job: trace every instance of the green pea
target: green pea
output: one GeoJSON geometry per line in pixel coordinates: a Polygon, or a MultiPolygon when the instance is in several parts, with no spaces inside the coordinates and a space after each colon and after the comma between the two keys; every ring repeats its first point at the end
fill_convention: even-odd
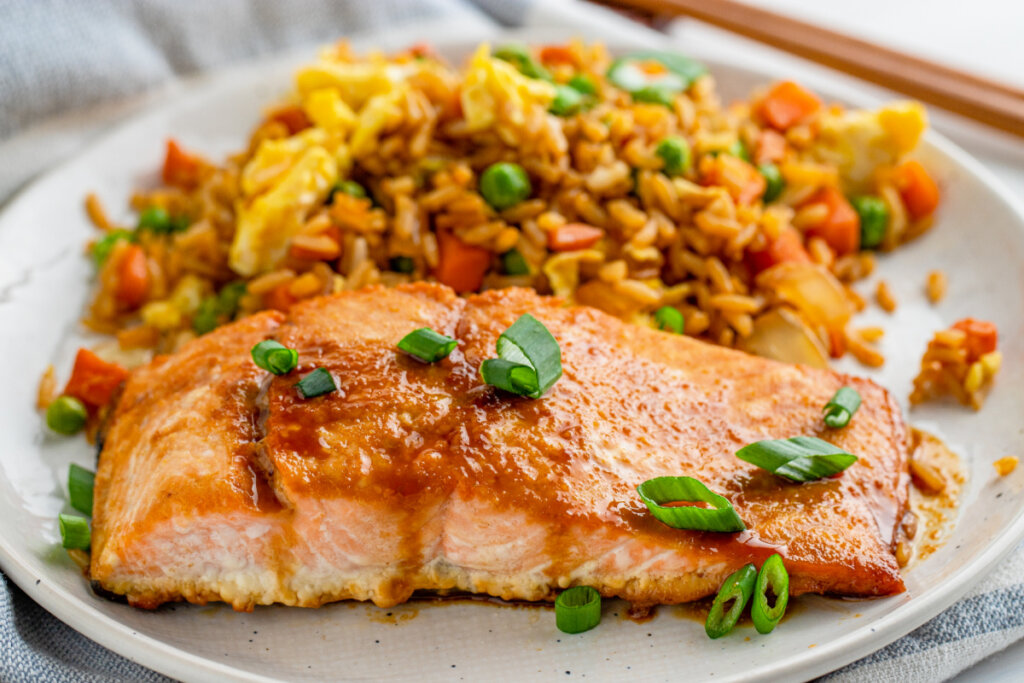
{"type": "Polygon", "coordinates": [[[133,232],[125,230],[112,230],[94,243],[91,248],[91,255],[97,268],[102,267],[117,242],[123,240],[131,242],[136,240],[133,232]]]}
{"type": "Polygon", "coordinates": [[[52,431],[65,435],[72,435],[78,432],[85,426],[88,416],[86,408],[80,400],[70,396],[60,396],[49,405],[46,412],[46,424],[52,431]]]}
{"type": "Polygon", "coordinates": [[[596,84],[591,77],[585,74],[577,74],[568,81],[567,85],[577,91],[584,94],[593,96],[597,94],[596,84]]]}
{"type": "Polygon", "coordinates": [[[727,148],[726,153],[741,159],[750,163],[750,157],[748,149],[744,142],[741,140],[737,139],[727,148]]]}
{"type": "Polygon", "coordinates": [[[579,91],[567,85],[556,85],[556,94],[549,108],[549,112],[558,116],[570,116],[576,114],[582,109],[587,98],[579,91]]]}
{"type": "Polygon", "coordinates": [[[861,233],[861,248],[874,248],[879,246],[885,237],[889,222],[889,209],[883,200],[876,196],[863,196],[852,198],[851,202],[860,219],[861,233]]]}
{"type": "Polygon", "coordinates": [[[529,197],[532,191],[531,183],[525,171],[520,165],[509,162],[498,162],[485,169],[480,178],[479,188],[482,196],[493,208],[500,211],[515,205],[529,197]]]}
{"type": "Polygon", "coordinates": [[[207,296],[201,302],[193,318],[192,323],[193,330],[200,335],[206,334],[216,328],[220,323],[219,303],[217,296],[207,296]]]}
{"type": "Polygon", "coordinates": [[[168,212],[164,209],[160,207],[149,207],[141,212],[138,223],[139,230],[149,230],[157,234],[166,234],[171,232],[173,228],[172,220],[168,212]]]}
{"type": "Polygon", "coordinates": [[[762,198],[764,203],[770,203],[780,196],[785,186],[785,181],[778,167],[774,164],[766,162],[758,166],[758,170],[767,183],[762,198]]]}
{"type": "Polygon", "coordinates": [[[655,148],[655,154],[663,160],[665,173],[670,176],[681,175],[689,169],[692,161],[691,147],[683,137],[672,136],[661,140],[655,148]]]}

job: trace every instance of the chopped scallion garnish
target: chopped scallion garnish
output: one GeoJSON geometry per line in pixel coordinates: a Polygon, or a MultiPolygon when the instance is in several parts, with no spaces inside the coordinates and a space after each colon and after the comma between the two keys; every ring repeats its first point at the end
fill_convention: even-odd
{"type": "Polygon", "coordinates": [[[401,339],[397,344],[398,348],[415,358],[426,363],[433,363],[446,357],[457,347],[457,340],[441,334],[429,328],[425,327],[414,330],[401,339]]]}
{"type": "Polygon", "coordinates": [[[736,456],[745,461],[795,482],[806,482],[831,476],[844,470],[857,461],[857,457],[823,440],[813,437],[800,436],[787,439],[757,441],[736,451],[736,456]]]}
{"type": "Polygon", "coordinates": [[[775,627],[784,615],[788,604],[789,590],[789,578],[781,557],[777,554],[773,554],[765,562],[758,573],[754,588],[753,601],[751,607],[751,617],[757,631],[762,634],[770,633],[775,627]],[[774,604],[769,604],[769,589],[774,597],[774,604]]]}
{"type": "Polygon", "coordinates": [[[861,397],[856,390],[848,386],[844,386],[838,390],[824,407],[824,421],[827,426],[833,429],[839,429],[847,426],[853,415],[859,408],[861,404],[861,397]]]}
{"type": "Polygon", "coordinates": [[[662,476],[644,482],[637,487],[638,493],[655,518],[672,528],[720,532],[738,532],[746,528],[742,520],[727,499],[713,492],[697,479],[684,476],[662,476]],[[708,508],[689,505],[669,506],[664,504],[677,502],[690,503],[706,503],[708,508]]]}
{"type": "Polygon", "coordinates": [[[558,629],[566,633],[575,634],[587,631],[597,626],[601,619],[601,596],[597,590],[589,586],[576,586],[563,591],[556,599],[555,603],[556,623],[558,629]]]}
{"type": "Polygon", "coordinates": [[[89,523],[87,519],[74,515],[60,514],[58,519],[59,523],[59,528],[62,540],[62,546],[66,549],[70,549],[89,550],[91,543],[91,535],[89,523]]]}
{"type": "Polygon", "coordinates": [[[528,275],[530,271],[529,267],[521,252],[516,249],[512,249],[501,255],[502,270],[505,275],[528,275]]]}
{"type": "Polygon", "coordinates": [[[675,334],[682,334],[684,330],[684,318],[681,312],[673,306],[663,306],[656,311],[654,315],[654,319],[658,329],[671,332],[675,334]]]}
{"type": "Polygon", "coordinates": [[[529,313],[523,315],[498,338],[496,348],[499,358],[485,360],[481,366],[480,373],[485,383],[506,391],[531,398],[540,398],[562,375],[561,355],[558,343],[545,326],[529,313]]]}
{"type": "Polygon", "coordinates": [[[722,585],[712,604],[705,623],[705,631],[710,638],[716,639],[728,634],[735,626],[742,614],[754,591],[757,572],[755,565],[748,564],[729,576],[722,585]],[[732,602],[727,611],[723,610],[732,602]]]}
{"type": "Polygon", "coordinates": [[[296,367],[298,362],[298,354],[296,350],[287,348],[275,340],[265,340],[255,345],[250,352],[255,365],[276,375],[282,375],[288,373],[296,367]]]}
{"type": "Polygon", "coordinates": [[[333,376],[325,369],[321,367],[314,370],[303,378],[295,385],[301,396],[306,399],[312,398],[332,392],[337,389],[333,376]]]}
{"type": "Polygon", "coordinates": [[[70,505],[76,510],[88,515],[92,515],[94,482],[95,476],[93,472],[75,464],[71,464],[69,469],[68,486],[70,505]]]}

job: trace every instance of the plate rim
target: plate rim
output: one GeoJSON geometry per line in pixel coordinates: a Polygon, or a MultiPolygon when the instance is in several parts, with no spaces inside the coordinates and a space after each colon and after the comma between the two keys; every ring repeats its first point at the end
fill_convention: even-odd
{"type": "MultiPolygon", "coordinates": [[[[807,677],[825,674],[878,651],[947,609],[987,575],[1024,540],[1024,507],[1020,509],[997,537],[964,564],[958,573],[943,582],[943,592],[912,600],[885,615],[812,650],[783,657],[752,672],[722,680],[764,680],[782,675],[807,677]]],[[[130,660],[169,676],[197,680],[273,681],[277,680],[196,654],[152,636],[143,635],[43,577],[35,576],[18,548],[0,534],[0,568],[38,605],[89,639],[130,660]]],[[[191,99],[209,95],[239,77],[246,82],[262,69],[294,62],[304,48],[298,47],[224,68],[215,69],[172,82],[154,101],[75,151],[72,155],[33,178],[10,197],[0,214],[0,231],[4,230],[10,215],[31,198],[33,190],[66,170],[82,157],[139,128],[146,128],[162,117],[189,106],[191,99]]],[[[1017,229],[1024,231],[1024,205],[997,176],[977,159],[935,129],[929,127],[923,141],[982,184],[1016,217],[1017,229]]],[[[799,77],[821,94],[860,106],[874,106],[884,98],[872,93],[865,82],[834,80],[840,74],[809,72],[799,77]]],[[[692,55],[706,64],[713,75],[719,68],[743,71],[767,82],[782,77],[788,68],[773,74],[741,59],[732,60],[698,50],[692,55]]],[[[470,48],[489,36],[477,35],[473,37],[433,38],[434,44],[448,50],[470,48]]],[[[538,30],[520,28],[497,32],[496,38],[531,35],[535,43],[538,30]]],[[[636,39],[628,38],[605,41],[612,50],[636,48],[636,39]]],[[[652,32],[651,39],[663,46],[679,48],[680,41],[652,32]]],[[[374,41],[381,33],[366,33],[350,37],[362,43],[374,41]]],[[[568,37],[578,35],[580,30],[558,27],[554,32],[568,37]]],[[[319,43],[305,45],[311,55],[319,43]]]]}

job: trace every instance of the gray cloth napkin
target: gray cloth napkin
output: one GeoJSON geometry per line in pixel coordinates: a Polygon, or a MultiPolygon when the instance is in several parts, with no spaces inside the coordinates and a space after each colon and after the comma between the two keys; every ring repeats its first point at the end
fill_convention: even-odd
{"type": "MultiPolygon", "coordinates": [[[[473,19],[485,25],[521,26],[529,13],[532,26],[569,26],[582,35],[599,37],[637,31],[591,6],[545,0],[354,0],[345,3],[328,0],[91,0],[0,0],[4,10],[0,30],[0,207],[35,174],[74,151],[98,133],[144,106],[150,93],[180,76],[302,45],[327,42],[344,35],[437,18],[473,19]]],[[[1024,545],[993,574],[950,609],[902,639],[828,676],[828,681],[943,681],[1024,636],[1024,545]]],[[[100,647],[47,613],[5,577],[0,582],[0,681],[165,681],[169,679],[100,647]]]]}

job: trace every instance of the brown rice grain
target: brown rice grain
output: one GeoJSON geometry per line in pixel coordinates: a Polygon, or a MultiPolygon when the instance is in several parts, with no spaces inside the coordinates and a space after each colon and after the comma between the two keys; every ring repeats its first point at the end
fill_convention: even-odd
{"type": "Polygon", "coordinates": [[[877,285],[875,297],[877,302],[886,313],[891,313],[895,311],[897,307],[897,302],[886,280],[880,280],[877,285]]]}
{"type": "Polygon", "coordinates": [[[947,276],[943,271],[935,270],[928,274],[926,286],[926,291],[930,302],[933,304],[939,303],[945,296],[947,288],[947,276]]]}

